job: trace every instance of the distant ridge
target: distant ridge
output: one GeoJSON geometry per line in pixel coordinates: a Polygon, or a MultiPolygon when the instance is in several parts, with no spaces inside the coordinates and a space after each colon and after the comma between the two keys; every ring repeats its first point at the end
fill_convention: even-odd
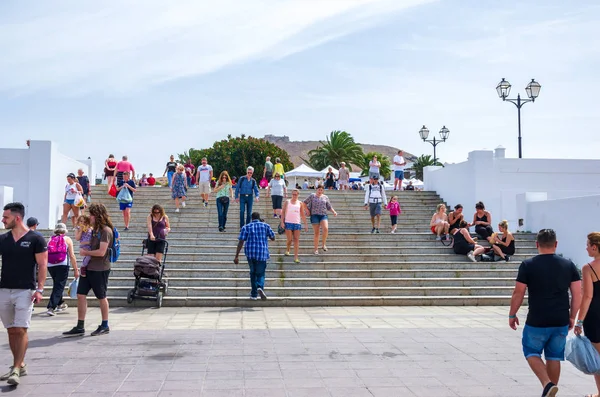
{"type": "MultiPolygon", "coordinates": [[[[308,158],[308,152],[320,146],[320,141],[290,141],[288,136],[265,135],[263,139],[287,151],[293,164],[296,167],[302,164],[303,162],[301,158],[308,158]]],[[[385,145],[359,144],[365,153],[373,151],[381,153],[387,156],[391,159],[395,156],[400,148],[385,145]]],[[[404,152],[404,158],[411,159],[417,156],[403,150],[404,152]]],[[[325,137],[322,141],[326,141],[325,137]]]]}

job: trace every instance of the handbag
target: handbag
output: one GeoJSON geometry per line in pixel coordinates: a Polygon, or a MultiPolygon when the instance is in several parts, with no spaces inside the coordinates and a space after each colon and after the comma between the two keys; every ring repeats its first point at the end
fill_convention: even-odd
{"type": "Polygon", "coordinates": [[[133,199],[131,193],[130,193],[128,188],[122,188],[116,198],[119,203],[127,204],[133,202],[133,199]]]}
{"type": "Polygon", "coordinates": [[[277,230],[278,234],[281,235],[285,233],[285,228],[280,225],[282,224],[279,224],[277,230]]]}
{"type": "Polygon", "coordinates": [[[216,199],[223,205],[228,204],[230,199],[229,198],[228,196],[223,196],[216,199]]]}
{"type": "Polygon", "coordinates": [[[259,183],[259,186],[264,189],[265,188],[268,186],[268,180],[266,178],[262,178],[259,183]]]}
{"type": "Polygon", "coordinates": [[[85,200],[81,194],[81,193],[78,192],[75,197],[74,201],[74,205],[79,208],[85,207],[86,203],[85,200]]]}
{"type": "Polygon", "coordinates": [[[586,374],[600,374],[600,355],[589,340],[589,339],[584,336],[575,336],[575,337],[567,339],[565,349],[565,356],[566,360],[572,363],[577,369],[586,374]]]}
{"type": "Polygon", "coordinates": [[[77,298],[78,278],[76,278],[69,284],[67,292],[70,298],[75,299],[77,298]]]}
{"type": "Polygon", "coordinates": [[[117,192],[115,184],[113,183],[110,188],[108,194],[109,192],[109,195],[116,198],[117,196],[117,192]]]}

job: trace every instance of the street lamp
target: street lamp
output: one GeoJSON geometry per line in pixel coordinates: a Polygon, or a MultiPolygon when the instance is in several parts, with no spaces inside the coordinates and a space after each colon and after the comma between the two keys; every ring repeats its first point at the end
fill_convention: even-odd
{"type": "Polygon", "coordinates": [[[519,158],[522,158],[521,128],[521,108],[525,103],[534,102],[539,95],[541,89],[541,85],[533,79],[531,81],[525,88],[526,93],[529,99],[521,99],[520,94],[518,94],[516,99],[511,99],[507,98],[510,92],[511,84],[503,78],[496,88],[499,97],[504,101],[512,102],[518,109],[518,142],[519,158]]]}
{"type": "Polygon", "coordinates": [[[448,137],[450,131],[444,126],[440,129],[439,133],[442,140],[436,140],[435,135],[432,140],[428,140],[429,132],[430,132],[424,124],[419,133],[423,141],[431,143],[433,145],[434,153],[434,163],[438,162],[437,161],[436,152],[436,146],[441,143],[446,141],[448,137]]]}

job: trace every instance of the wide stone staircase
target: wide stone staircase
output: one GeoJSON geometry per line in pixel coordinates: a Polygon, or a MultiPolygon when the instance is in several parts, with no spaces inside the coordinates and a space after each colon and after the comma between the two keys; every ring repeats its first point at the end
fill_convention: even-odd
{"type": "MultiPolygon", "coordinates": [[[[369,212],[363,208],[364,191],[326,191],[339,216],[329,216],[328,251],[314,255],[312,242],[313,232],[302,232],[300,240],[300,264],[294,263],[293,256],[285,256],[285,235],[277,235],[275,242],[270,242],[271,257],[267,270],[266,289],[268,301],[249,301],[248,265],[241,253],[239,265],[233,263],[239,230],[239,204],[230,204],[226,233],[219,232],[214,194],[207,208],[203,206],[198,189],[189,189],[188,205],[177,214],[168,188],[140,187],[134,198],[130,230],[124,231],[122,215],[114,198],[107,196],[105,186],[95,186],[92,199],[107,206],[111,217],[121,234],[121,257],[114,265],[109,284],[109,296],[112,306],[127,306],[127,294],[135,282],[132,272],[135,259],[141,254],[142,240],[147,237],[146,218],[153,204],[160,204],[165,208],[171,224],[165,274],[170,285],[162,303],[166,306],[250,306],[258,305],[281,306],[372,305],[508,305],[520,260],[536,254],[533,234],[515,234],[517,252],[510,262],[472,262],[436,241],[429,229],[429,221],[437,204],[443,201],[435,192],[388,192],[389,196],[396,193],[402,208],[397,233],[391,235],[389,215],[383,211],[381,234],[371,234],[369,212]]],[[[260,200],[253,208],[276,230],[277,220],[272,217],[271,202],[262,190],[260,200]]],[[[153,302],[135,300],[131,306],[152,306],[153,302]]],[[[304,199],[311,191],[301,191],[300,198],[304,199]]],[[[93,294],[89,294],[90,303],[94,304],[93,294]]],[[[51,231],[41,231],[48,237],[51,231]]]]}

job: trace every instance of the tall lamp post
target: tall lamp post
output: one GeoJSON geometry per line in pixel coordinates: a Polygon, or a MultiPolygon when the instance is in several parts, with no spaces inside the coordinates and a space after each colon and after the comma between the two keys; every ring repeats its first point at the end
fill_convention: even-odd
{"type": "Polygon", "coordinates": [[[424,124],[423,126],[419,131],[420,136],[424,142],[428,142],[433,145],[434,153],[434,163],[437,162],[436,150],[436,146],[441,143],[446,141],[450,132],[444,125],[439,132],[441,139],[437,141],[435,135],[432,140],[428,140],[429,132],[430,132],[424,124]]]}
{"type": "Polygon", "coordinates": [[[525,88],[527,95],[529,99],[521,99],[520,94],[518,94],[516,99],[511,99],[507,98],[510,93],[511,84],[503,78],[496,88],[499,97],[504,101],[512,102],[518,109],[518,144],[519,158],[522,158],[521,117],[521,108],[525,103],[534,102],[539,95],[541,89],[541,85],[533,79],[531,81],[525,88]]]}

